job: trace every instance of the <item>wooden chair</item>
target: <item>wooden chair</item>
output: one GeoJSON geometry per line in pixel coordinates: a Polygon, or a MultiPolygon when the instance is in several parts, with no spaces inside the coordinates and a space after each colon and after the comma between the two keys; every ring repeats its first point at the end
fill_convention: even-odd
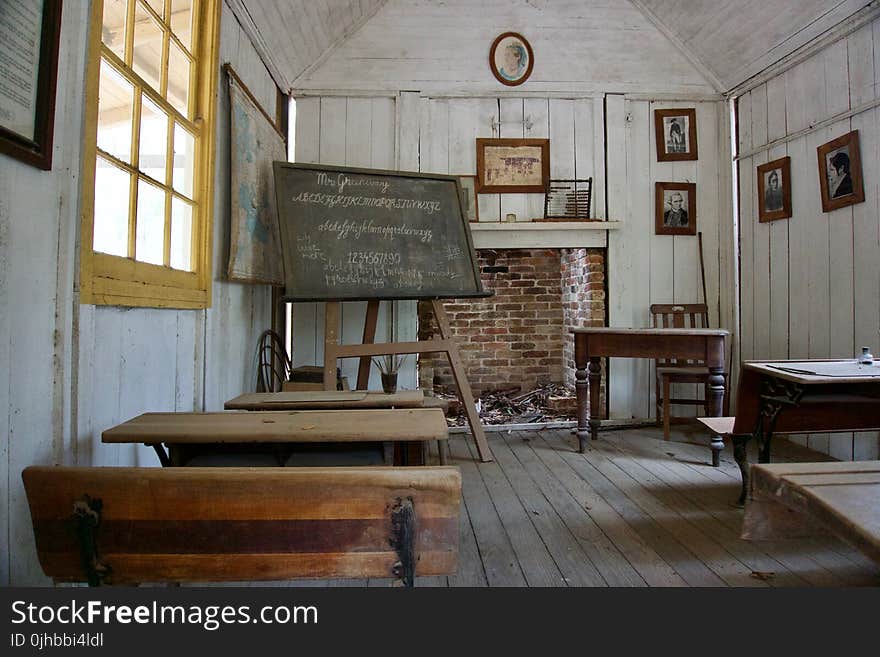
{"type": "Polygon", "coordinates": [[[45,574],[58,582],[87,582],[91,585],[160,582],[204,582],[330,578],[396,577],[411,587],[415,576],[454,574],[457,570],[461,477],[457,467],[369,468],[207,468],[31,467],[22,473],[31,514],[39,561],[45,574]]]}
{"type": "MultiPolygon", "coordinates": [[[[656,359],[655,391],[656,403],[656,416],[658,424],[662,421],[665,441],[669,439],[672,404],[693,405],[703,406],[706,414],[710,413],[706,402],[709,398],[709,370],[702,361],[677,361],[673,359],[656,359]],[[703,384],[704,392],[702,398],[672,398],[671,393],[671,386],[675,383],[703,384]]],[[[651,304],[650,309],[653,328],[708,328],[708,309],[706,304],[651,304]]],[[[727,388],[727,373],[725,372],[724,412],[726,416],[729,403],[727,388]]]]}

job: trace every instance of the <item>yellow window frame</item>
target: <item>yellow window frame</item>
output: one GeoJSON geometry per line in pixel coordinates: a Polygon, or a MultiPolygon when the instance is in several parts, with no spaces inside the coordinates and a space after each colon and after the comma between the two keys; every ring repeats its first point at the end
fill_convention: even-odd
{"type": "MultiPolygon", "coordinates": [[[[94,251],[95,170],[98,154],[97,141],[98,95],[102,49],[103,0],[94,0],[92,8],[86,94],[86,124],[84,137],[80,258],[80,302],[84,304],[193,309],[206,308],[211,305],[211,284],[216,108],[221,0],[201,0],[195,5],[197,29],[192,33],[192,52],[196,61],[193,73],[194,119],[189,125],[197,129],[193,189],[192,248],[191,272],[94,251]]],[[[108,61],[115,64],[114,58],[105,54],[108,61]]],[[[128,217],[131,222],[133,206],[128,217]]]]}

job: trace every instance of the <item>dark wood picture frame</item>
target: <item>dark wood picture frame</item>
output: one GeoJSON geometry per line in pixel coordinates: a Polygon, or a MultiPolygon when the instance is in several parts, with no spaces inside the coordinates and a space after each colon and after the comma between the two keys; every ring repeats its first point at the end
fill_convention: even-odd
{"type": "Polygon", "coordinates": [[[697,219],[696,204],[696,183],[667,182],[655,182],[655,235],[696,235],[696,223],[697,219]],[[672,204],[667,204],[666,200],[677,193],[682,197],[682,210],[686,205],[685,225],[671,225],[667,222],[672,220],[674,215],[667,215],[667,210],[672,210],[672,204]]]}
{"type": "Polygon", "coordinates": [[[21,134],[0,122],[0,152],[43,170],[51,170],[58,60],[62,7],[62,0],[42,0],[41,32],[40,45],[36,75],[36,93],[33,118],[34,128],[32,135],[21,134]]]}
{"type": "Polygon", "coordinates": [[[550,174],[550,139],[522,139],[476,138],[477,178],[477,193],[544,193],[549,182],[550,174]],[[540,161],[536,164],[532,162],[528,165],[528,174],[516,170],[518,165],[510,159],[517,158],[516,150],[522,152],[521,157],[531,159],[537,150],[540,161]],[[504,149],[512,154],[505,155],[503,168],[499,168],[496,161],[501,155],[494,156],[486,152],[494,149],[504,149]],[[534,181],[535,177],[534,170],[537,165],[540,171],[540,183],[534,181]]]}
{"type": "Polygon", "coordinates": [[[839,208],[856,204],[865,201],[859,146],[858,130],[854,130],[817,148],[820,187],[823,212],[829,212],[839,208]]]}
{"type": "Polygon", "coordinates": [[[505,32],[496,37],[490,48],[489,57],[489,63],[493,74],[498,81],[507,86],[517,86],[524,83],[529,77],[533,69],[534,61],[532,48],[524,36],[515,32],[505,32]],[[510,67],[505,65],[505,59],[509,61],[510,67]],[[508,68],[514,68],[514,71],[509,71],[508,68]],[[524,56],[526,61],[522,62],[524,56]],[[509,59],[512,57],[517,60],[509,59]]]}
{"type": "Polygon", "coordinates": [[[696,113],[694,108],[676,108],[672,109],[654,109],[655,136],[657,156],[658,161],[681,161],[698,159],[696,113]],[[673,139],[670,133],[675,130],[678,134],[678,139],[673,139]],[[681,127],[682,122],[687,123],[683,130],[681,127]],[[670,127],[667,135],[667,123],[670,127]],[[674,126],[678,126],[677,131],[674,126]]]}
{"type": "Polygon", "coordinates": [[[470,174],[457,174],[462,193],[462,209],[465,217],[469,223],[475,223],[479,221],[479,206],[477,192],[477,179],[476,175],[470,174]]]}
{"type": "Polygon", "coordinates": [[[757,173],[758,220],[762,223],[792,217],[792,212],[790,161],[790,157],[787,156],[758,166],[757,173]],[[774,178],[777,182],[775,189],[771,183],[774,178]]]}

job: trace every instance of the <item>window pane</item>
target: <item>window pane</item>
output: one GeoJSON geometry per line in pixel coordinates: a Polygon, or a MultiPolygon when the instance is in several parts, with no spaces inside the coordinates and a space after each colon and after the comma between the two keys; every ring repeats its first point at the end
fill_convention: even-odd
{"type": "Polygon", "coordinates": [[[143,180],[138,180],[136,247],[135,256],[137,260],[154,264],[164,264],[165,191],[143,180]]]}
{"type": "Polygon", "coordinates": [[[188,50],[192,50],[191,42],[192,22],[192,0],[171,0],[171,30],[188,50]]]}
{"type": "Polygon", "coordinates": [[[139,170],[150,176],[159,182],[167,184],[166,175],[168,116],[147,97],[143,95],[142,101],[139,155],[139,170]]]}
{"type": "Polygon", "coordinates": [[[127,13],[127,0],[105,0],[103,7],[102,38],[102,42],[116,54],[119,58],[124,60],[125,38],[125,21],[127,13]]]}
{"type": "Polygon", "coordinates": [[[188,56],[172,41],[169,45],[169,77],[167,95],[167,101],[185,116],[192,118],[188,113],[188,104],[190,80],[190,61],[188,56]]]}
{"type": "Polygon", "coordinates": [[[164,0],[146,0],[147,4],[155,11],[158,16],[164,20],[164,0]]]}
{"type": "Polygon", "coordinates": [[[128,256],[128,234],[130,175],[99,156],[96,164],[95,183],[93,250],[123,257],[128,256]]]}
{"type": "Polygon", "coordinates": [[[189,198],[193,198],[193,183],[195,159],[195,146],[194,137],[178,124],[175,123],[174,144],[173,179],[173,188],[189,198]]]}
{"type": "Polygon", "coordinates": [[[173,268],[192,272],[191,256],[192,250],[192,207],[182,199],[172,198],[171,257],[170,263],[173,268]]]}
{"type": "Polygon", "coordinates": [[[131,161],[133,86],[102,58],[100,71],[97,140],[98,147],[127,163],[131,161]]]}
{"type": "Polygon", "coordinates": [[[160,26],[138,2],[135,13],[134,44],[132,67],[156,92],[161,91],[160,84],[161,76],[162,54],[164,32],[160,26]]]}

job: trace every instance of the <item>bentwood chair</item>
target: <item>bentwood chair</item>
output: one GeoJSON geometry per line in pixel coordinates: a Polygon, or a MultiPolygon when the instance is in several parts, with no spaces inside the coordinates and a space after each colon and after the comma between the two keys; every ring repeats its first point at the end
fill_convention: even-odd
{"type": "MultiPolygon", "coordinates": [[[[656,359],[655,389],[656,405],[656,416],[658,423],[662,421],[665,441],[669,439],[671,419],[671,404],[703,406],[705,413],[709,413],[708,403],[709,397],[709,370],[703,361],[678,361],[674,359],[656,359]],[[670,394],[674,383],[685,384],[703,384],[703,398],[673,398],[670,394]]],[[[708,328],[708,309],[706,304],[651,304],[650,309],[653,328],[708,328]]],[[[727,372],[724,372],[724,413],[726,416],[729,405],[727,390],[727,372]]]]}
{"type": "Polygon", "coordinates": [[[291,361],[286,349],[284,342],[279,334],[273,330],[267,329],[259,336],[258,347],[257,392],[278,392],[282,390],[282,386],[289,378],[292,367],[291,361]]]}

